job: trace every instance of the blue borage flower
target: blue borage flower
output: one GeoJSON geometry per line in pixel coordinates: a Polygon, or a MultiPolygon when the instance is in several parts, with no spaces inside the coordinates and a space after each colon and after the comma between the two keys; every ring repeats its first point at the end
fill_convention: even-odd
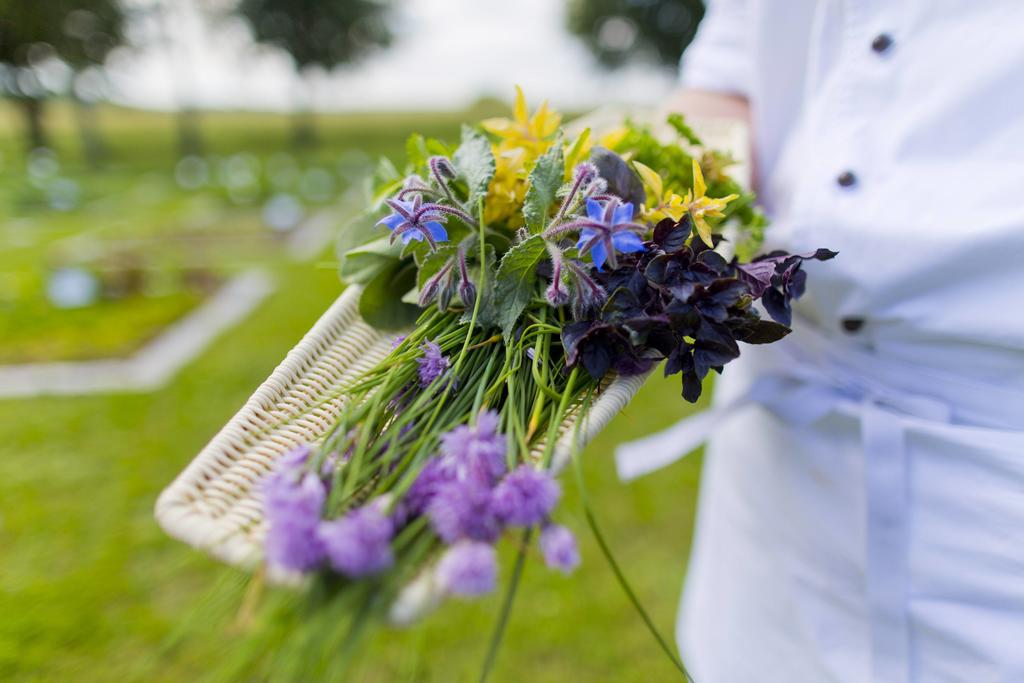
{"type": "Polygon", "coordinates": [[[545,237],[551,239],[572,231],[579,231],[578,249],[581,257],[589,253],[595,266],[599,271],[607,261],[613,270],[618,268],[616,252],[629,253],[644,251],[644,244],[639,235],[647,231],[645,226],[632,221],[634,213],[634,205],[630,202],[623,203],[618,197],[608,195],[604,202],[589,196],[585,202],[587,215],[549,228],[545,233],[545,237]]]}
{"type": "Polygon", "coordinates": [[[393,213],[379,220],[377,224],[384,224],[392,231],[391,242],[400,237],[404,245],[414,241],[426,241],[434,251],[437,247],[437,243],[448,241],[448,234],[444,224],[450,216],[457,217],[468,225],[475,226],[476,222],[468,213],[459,208],[432,202],[424,203],[421,194],[416,194],[410,202],[400,199],[386,199],[385,204],[392,209],[393,213]]]}
{"type": "Polygon", "coordinates": [[[395,199],[389,199],[384,202],[395,212],[379,220],[377,225],[384,224],[392,231],[391,242],[400,237],[404,245],[413,240],[418,241],[426,240],[432,249],[436,249],[437,243],[447,241],[448,237],[447,231],[441,223],[447,219],[444,214],[433,209],[431,204],[424,204],[421,197],[417,194],[411,202],[395,199]]]}

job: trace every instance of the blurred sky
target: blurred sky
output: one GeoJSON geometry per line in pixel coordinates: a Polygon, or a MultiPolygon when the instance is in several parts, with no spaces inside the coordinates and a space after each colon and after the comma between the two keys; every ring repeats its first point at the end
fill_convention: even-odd
{"type": "MultiPolygon", "coordinates": [[[[522,84],[530,100],[547,98],[560,107],[589,107],[605,102],[655,103],[665,97],[674,80],[673,73],[650,66],[633,66],[610,73],[601,69],[579,41],[565,31],[564,0],[398,0],[393,25],[396,36],[393,46],[349,68],[315,78],[315,108],[326,110],[398,108],[447,108],[467,104],[486,94],[510,100],[514,83],[522,84]]],[[[175,108],[181,103],[199,107],[271,109],[290,109],[295,79],[287,57],[253,45],[245,25],[235,19],[202,17],[194,0],[167,0],[168,20],[162,24],[140,12],[132,22],[133,47],[113,54],[109,71],[113,100],[132,105],[155,108],[175,108]]]]}

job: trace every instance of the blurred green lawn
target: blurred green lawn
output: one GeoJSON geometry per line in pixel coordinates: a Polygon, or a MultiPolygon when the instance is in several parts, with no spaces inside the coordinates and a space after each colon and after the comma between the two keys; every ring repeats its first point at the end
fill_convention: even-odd
{"type": "MultiPolygon", "coordinates": [[[[270,261],[279,289],[255,315],[219,340],[168,387],[153,393],[0,402],[0,681],[187,681],[207,671],[237,637],[228,625],[215,623],[185,634],[178,648],[164,647],[176,625],[199,608],[225,570],[162,533],[151,517],[156,496],[229,418],[341,290],[332,268],[270,261]]],[[[529,563],[492,681],[658,681],[678,679],[621,592],[585,526],[571,476],[557,516],[580,535],[584,565],[571,579],[545,570],[535,556],[529,563]]],[[[585,472],[590,492],[610,542],[655,620],[670,638],[690,539],[700,459],[692,458],[627,487],[616,480],[611,454],[615,444],[669,424],[687,412],[674,383],[656,377],[585,453],[585,472]]],[[[475,681],[499,601],[452,602],[418,627],[401,631],[382,629],[373,635],[349,680],[368,683],[475,681]]],[[[136,112],[102,111],[115,161],[96,182],[114,188],[137,173],[166,170],[173,160],[174,142],[170,117],[136,112]]],[[[405,135],[414,128],[453,137],[459,120],[479,113],[323,116],[324,154],[356,146],[370,154],[400,154],[405,135]]],[[[283,116],[229,113],[206,116],[202,127],[209,146],[222,154],[243,150],[264,153],[286,148],[287,120],[283,116]]],[[[72,173],[84,175],[65,112],[56,112],[57,144],[72,173]]],[[[10,111],[0,109],[0,150],[9,174],[19,158],[10,111]]],[[[160,206],[141,211],[131,195],[116,196],[111,212],[130,211],[137,221],[161,220],[160,206]]],[[[31,219],[41,224],[70,220],[36,208],[31,219]]],[[[73,219],[67,230],[86,229],[95,216],[73,219]]],[[[508,578],[511,545],[508,541],[502,575],[508,578]]],[[[0,268],[15,268],[16,259],[7,253],[0,268]]],[[[3,220],[15,220],[8,206],[3,220]]]]}

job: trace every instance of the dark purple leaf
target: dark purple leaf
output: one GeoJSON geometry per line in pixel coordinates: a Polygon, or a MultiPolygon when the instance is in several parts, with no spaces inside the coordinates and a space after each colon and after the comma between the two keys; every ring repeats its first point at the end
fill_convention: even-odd
{"type": "Polygon", "coordinates": [[[590,161],[595,164],[601,177],[607,182],[608,192],[619,197],[626,202],[632,202],[635,207],[639,207],[646,202],[646,195],[642,184],[638,176],[620,156],[602,146],[596,146],[591,150],[590,161]]]}
{"type": "Polygon", "coordinates": [[[678,252],[686,246],[686,241],[691,233],[690,217],[686,213],[678,223],[670,218],[665,218],[655,226],[653,234],[653,241],[663,250],[668,253],[678,252]]]}

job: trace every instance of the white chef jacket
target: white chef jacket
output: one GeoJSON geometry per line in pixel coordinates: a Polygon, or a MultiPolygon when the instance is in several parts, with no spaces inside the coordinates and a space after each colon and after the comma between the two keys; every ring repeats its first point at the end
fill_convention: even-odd
{"type": "Polygon", "coordinates": [[[1024,681],[1024,1],[876,0],[712,0],[695,41],[683,57],[682,81],[686,86],[747,95],[752,107],[758,186],[770,217],[769,246],[800,252],[826,246],[840,253],[834,261],[809,264],[808,295],[797,305],[796,334],[771,347],[747,347],[716,385],[715,411],[619,452],[620,471],[633,476],[654,467],[643,458],[661,460],[690,448],[714,427],[706,454],[695,539],[677,633],[681,650],[698,683],[865,681],[1024,681]]]}

